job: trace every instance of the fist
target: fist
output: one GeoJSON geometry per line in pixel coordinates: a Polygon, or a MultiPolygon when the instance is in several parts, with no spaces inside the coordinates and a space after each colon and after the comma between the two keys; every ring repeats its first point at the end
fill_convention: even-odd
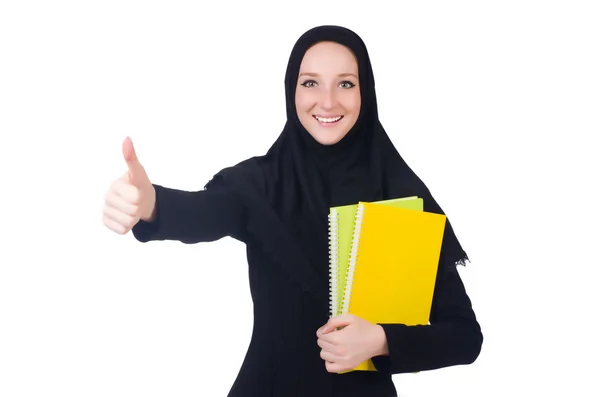
{"type": "Polygon", "coordinates": [[[105,201],[103,211],[103,222],[106,227],[119,234],[126,234],[138,223],[140,219],[144,221],[152,221],[154,218],[156,195],[154,187],[150,181],[143,167],[139,162],[131,139],[128,136],[124,141],[122,146],[123,156],[128,168],[127,172],[113,182],[105,196],[105,201]]]}

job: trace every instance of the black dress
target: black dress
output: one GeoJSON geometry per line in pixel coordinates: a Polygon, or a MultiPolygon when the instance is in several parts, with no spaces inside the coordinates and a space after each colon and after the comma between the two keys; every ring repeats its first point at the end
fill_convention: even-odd
{"type": "Polygon", "coordinates": [[[382,325],[386,334],[390,355],[373,358],[378,372],[357,371],[341,375],[327,373],[317,344],[316,330],[328,320],[328,297],[325,293],[316,297],[306,291],[301,283],[294,282],[247,231],[247,211],[227,188],[220,187],[194,192],[177,190],[155,185],[157,200],[157,219],[154,223],[139,222],[132,231],[138,241],[176,240],[187,244],[213,241],[229,236],[246,244],[251,292],[255,315],[252,336],[246,357],[228,397],[280,397],[295,396],[318,397],[388,397],[397,396],[391,375],[395,374],[429,370],[448,366],[472,363],[479,355],[483,339],[480,328],[455,266],[439,266],[430,324],[426,326],[382,325]],[[297,318],[303,319],[299,325],[297,318]]]}

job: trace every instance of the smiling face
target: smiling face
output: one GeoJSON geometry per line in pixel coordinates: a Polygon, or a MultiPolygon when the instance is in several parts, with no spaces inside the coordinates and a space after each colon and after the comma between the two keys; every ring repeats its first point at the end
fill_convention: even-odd
{"type": "Polygon", "coordinates": [[[332,42],[321,42],[311,47],[306,53],[301,63],[295,97],[296,112],[303,126],[316,141],[324,145],[332,145],[340,141],[352,128],[359,116],[361,105],[361,100],[358,76],[358,65],[352,52],[345,46],[332,42]]]}

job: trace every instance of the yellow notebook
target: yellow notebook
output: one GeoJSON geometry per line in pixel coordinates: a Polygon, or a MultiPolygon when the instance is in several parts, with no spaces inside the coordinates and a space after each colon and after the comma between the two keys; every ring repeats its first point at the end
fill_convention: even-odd
{"type": "MultiPolygon", "coordinates": [[[[358,204],[354,234],[342,310],[342,314],[353,314],[373,323],[399,323],[409,325],[428,325],[446,219],[444,215],[390,206],[362,202],[358,204]]],[[[371,360],[367,360],[353,370],[376,371],[371,360]]]]}
{"type": "MultiPolygon", "coordinates": [[[[329,285],[330,289],[330,316],[339,316],[342,312],[342,304],[344,295],[346,279],[353,239],[358,203],[348,205],[338,206],[330,208],[329,219],[329,251],[330,281],[329,285]]],[[[406,197],[376,201],[377,204],[396,206],[409,209],[423,211],[423,199],[416,196],[406,197]]]]}

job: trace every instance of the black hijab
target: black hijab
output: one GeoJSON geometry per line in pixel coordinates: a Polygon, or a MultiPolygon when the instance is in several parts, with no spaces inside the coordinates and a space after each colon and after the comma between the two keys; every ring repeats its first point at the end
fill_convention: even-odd
{"type": "MultiPolygon", "coordinates": [[[[331,206],[417,195],[424,198],[424,211],[444,214],[427,187],[405,162],[390,140],[378,118],[374,77],[367,49],[361,38],[351,30],[337,26],[321,26],[309,30],[298,39],[290,55],[285,77],[285,89],[287,120],[283,130],[266,155],[249,159],[218,173],[205,187],[218,183],[224,184],[237,193],[248,210],[247,228],[249,232],[306,290],[323,292],[328,286],[328,231],[327,216],[331,206]],[[358,63],[361,109],[357,122],[344,138],[336,144],[328,146],[321,145],[304,129],[296,113],[295,94],[301,62],[307,50],[315,43],[330,41],[344,45],[352,51],[358,63]]],[[[452,266],[465,263],[468,258],[455,235],[449,221],[447,221],[441,256],[441,265],[452,266]]]]}
{"type": "MultiPolygon", "coordinates": [[[[270,255],[271,262],[281,267],[301,287],[301,298],[295,298],[291,292],[285,297],[291,316],[285,320],[289,339],[297,346],[281,348],[282,361],[291,350],[308,352],[302,360],[297,357],[288,361],[286,365],[305,366],[296,370],[289,368],[279,381],[283,384],[294,384],[303,373],[316,382],[326,382],[330,375],[322,372],[310,375],[315,365],[313,359],[319,359],[314,336],[316,329],[327,321],[329,313],[329,284],[328,213],[331,206],[417,195],[423,198],[425,211],[443,213],[425,185],[398,154],[379,121],[373,73],[367,49],[361,38],[349,29],[336,26],[321,26],[309,30],[299,38],[291,52],[285,78],[287,121],[279,137],[265,155],[251,158],[217,173],[207,185],[206,190],[219,183],[237,194],[241,204],[246,208],[246,237],[254,247],[260,246],[264,254],[270,255]],[[361,109],[356,124],[338,144],[324,146],[315,141],[302,125],[296,113],[295,94],[301,62],[307,50],[315,44],[324,41],[332,41],[344,45],[352,51],[358,63],[361,109]]],[[[453,266],[459,263],[463,264],[467,257],[448,222],[446,226],[441,257],[441,266],[453,266]]]]}

